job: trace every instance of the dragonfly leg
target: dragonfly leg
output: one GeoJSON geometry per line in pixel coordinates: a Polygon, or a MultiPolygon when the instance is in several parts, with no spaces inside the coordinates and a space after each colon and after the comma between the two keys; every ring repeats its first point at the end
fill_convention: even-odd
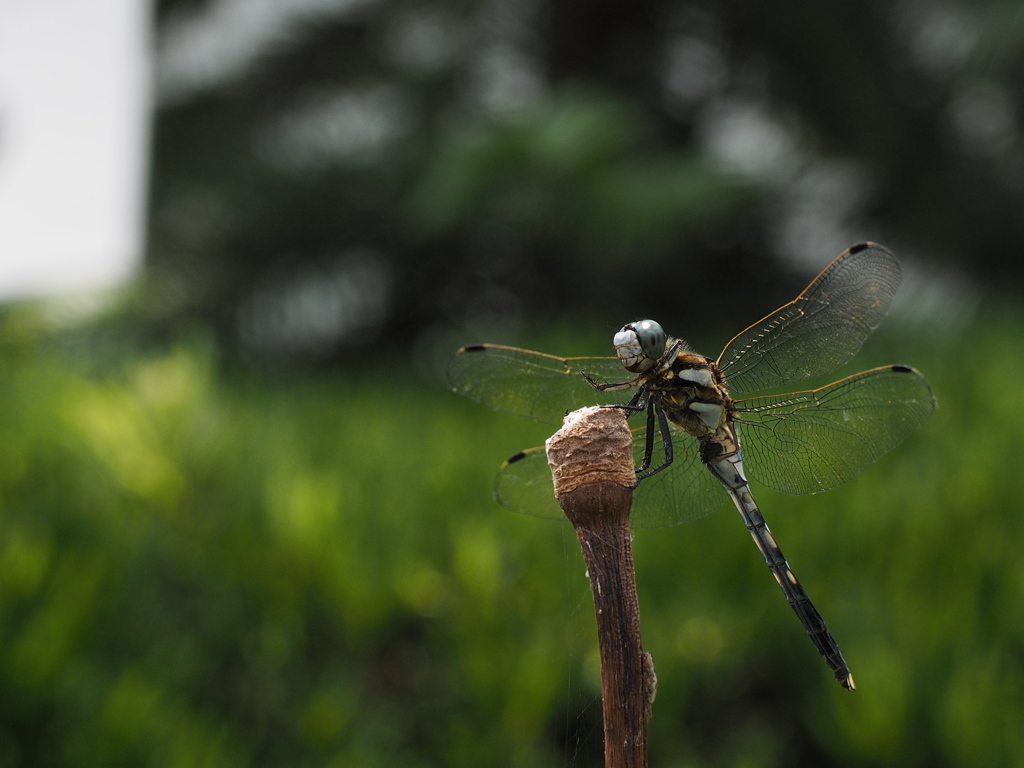
{"type": "Polygon", "coordinates": [[[654,408],[653,404],[649,404],[647,411],[647,423],[645,433],[645,446],[643,458],[641,464],[635,469],[637,476],[647,476],[643,474],[650,466],[653,454],[653,444],[655,425],[656,427],[654,408]]]}
{"type": "Polygon", "coordinates": [[[636,471],[638,480],[647,478],[669,467],[674,459],[674,452],[667,417],[663,409],[656,403],[652,402],[648,415],[648,421],[645,450],[644,465],[636,471]],[[645,469],[650,465],[653,452],[653,419],[652,414],[656,412],[659,431],[661,435],[665,461],[654,469],[649,470],[645,469]]]}
{"type": "Polygon", "coordinates": [[[646,387],[640,387],[626,404],[611,404],[598,406],[602,408],[616,408],[627,412],[626,415],[627,418],[635,413],[648,409],[649,401],[649,393],[646,387]]]}
{"type": "Polygon", "coordinates": [[[637,390],[629,401],[624,406],[616,406],[632,412],[637,412],[648,409],[649,399],[649,391],[645,385],[637,389],[637,390]]]}
{"type": "MultiPolygon", "coordinates": [[[[628,402],[623,404],[609,404],[596,406],[600,408],[613,408],[623,410],[627,419],[635,413],[648,409],[649,395],[647,387],[639,387],[628,402]]],[[[588,378],[587,381],[597,388],[601,387],[588,378]]],[[[568,410],[565,414],[568,415],[568,410]]]]}
{"type": "Polygon", "coordinates": [[[581,370],[580,372],[584,379],[595,389],[602,392],[628,389],[636,384],[636,379],[624,382],[612,383],[600,383],[593,379],[585,370],[581,370]]]}

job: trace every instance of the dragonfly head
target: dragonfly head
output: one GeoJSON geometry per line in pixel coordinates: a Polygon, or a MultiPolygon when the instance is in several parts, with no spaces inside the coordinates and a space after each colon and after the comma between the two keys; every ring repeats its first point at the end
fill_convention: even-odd
{"type": "Polygon", "coordinates": [[[642,373],[653,367],[664,354],[666,345],[666,335],[660,324],[652,320],[646,319],[627,324],[616,333],[613,340],[617,356],[627,370],[636,373],[642,373]]]}

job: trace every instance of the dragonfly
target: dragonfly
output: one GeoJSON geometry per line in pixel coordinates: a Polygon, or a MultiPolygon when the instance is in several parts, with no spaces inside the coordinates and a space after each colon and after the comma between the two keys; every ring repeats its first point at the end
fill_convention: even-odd
{"type": "MultiPolygon", "coordinates": [[[[853,691],[855,682],[834,638],[786,560],[751,493],[746,473],[768,487],[790,494],[813,494],[849,481],[919,428],[935,410],[935,398],[926,377],[909,365],[893,364],[857,373],[816,389],[757,395],[834,371],[851,359],[886,316],[902,276],[897,258],[881,245],[870,242],[855,245],[836,257],[796,298],[734,336],[716,360],[694,352],[682,339],[669,337],[655,320],[627,323],[613,336],[616,357],[560,357],[502,345],[479,344],[463,347],[454,355],[447,372],[452,390],[496,410],[556,425],[568,411],[590,404],[624,408],[628,417],[645,419],[633,432],[633,451],[638,477],[630,523],[635,528],[663,527],[702,517],[731,499],[785,597],[840,686],[853,691]]],[[[542,517],[561,518],[543,447],[517,452],[502,465],[495,482],[495,497],[504,507],[542,517]]]]}

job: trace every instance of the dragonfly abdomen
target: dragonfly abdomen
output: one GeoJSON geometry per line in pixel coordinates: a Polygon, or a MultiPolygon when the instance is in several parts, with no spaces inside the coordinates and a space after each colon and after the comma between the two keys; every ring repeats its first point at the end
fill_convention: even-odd
{"type": "MultiPolygon", "coordinates": [[[[814,644],[839,683],[849,691],[855,688],[852,676],[836,642],[783,555],[748,491],[737,495],[744,497],[741,511],[747,528],[766,561],[768,566],[784,595],[814,644]]],[[[738,508],[742,502],[736,501],[738,508]]]]}
{"type": "Polygon", "coordinates": [[[788,602],[807,632],[811,640],[840,684],[849,691],[855,689],[853,678],[836,642],[789,565],[781,549],[777,544],[751,494],[742,467],[742,461],[733,431],[727,428],[723,430],[718,439],[708,439],[701,442],[701,456],[709,470],[722,482],[742,517],[747,529],[788,602]]]}

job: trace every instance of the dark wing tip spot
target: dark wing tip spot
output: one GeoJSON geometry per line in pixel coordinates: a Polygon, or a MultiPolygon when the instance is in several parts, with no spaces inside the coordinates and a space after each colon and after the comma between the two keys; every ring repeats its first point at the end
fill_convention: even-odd
{"type": "Polygon", "coordinates": [[[461,351],[465,353],[472,352],[478,352],[483,351],[487,348],[485,344],[471,344],[463,347],[461,351]]]}
{"type": "Polygon", "coordinates": [[[899,364],[895,364],[891,366],[891,370],[896,373],[913,373],[916,371],[910,366],[899,364]]]}
{"type": "Polygon", "coordinates": [[[855,244],[846,251],[851,254],[855,254],[870,250],[881,252],[892,256],[891,252],[886,247],[875,241],[866,241],[855,244]]]}
{"type": "Polygon", "coordinates": [[[524,451],[519,451],[508,458],[505,463],[508,464],[512,464],[521,460],[525,458],[528,454],[524,451]]]}

